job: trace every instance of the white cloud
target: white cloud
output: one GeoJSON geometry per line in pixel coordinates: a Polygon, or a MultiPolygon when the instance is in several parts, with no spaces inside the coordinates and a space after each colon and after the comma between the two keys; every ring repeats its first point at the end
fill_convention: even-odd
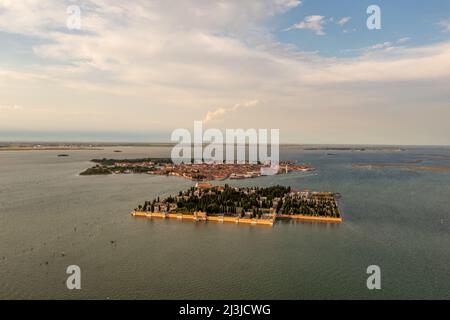
{"type": "Polygon", "coordinates": [[[290,8],[288,9],[293,8],[294,8],[301,5],[302,3],[302,1],[300,0],[287,0],[289,1],[285,1],[285,7],[290,8]]]}
{"type": "MultiPolygon", "coordinates": [[[[442,79],[445,83],[446,79],[450,79],[450,42],[421,48],[406,48],[396,47],[396,50],[382,50],[376,55],[369,55],[353,60],[342,61],[324,62],[321,69],[304,76],[303,80],[307,82],[319,84],[334,83],[375,83],[377,82],[386,83],[410,81],[420,81],[438,79],[442,79]]],[[[388,42],[372,46],[381,49],[392,48],[388,42]]]]}
{"type": "Polygon", "coordinates": [[[0,105],[0,111],[14,111],[23,110],[24,108],[20,105],[0,105]]]}
{"type": "MultiPolygon", "coordinates": [[[[353,114],[362,117],[369,112],[366,106],[375,106],[381,98],[372,96],[380,88],[392,90],[389,95],[384,95],[382,110],[409,101],[410,88],[417,82],[416,92],[433,98],[423,108],[437,108],[446,103],[450,73],[450,42],[414,48],[402,47],[407,40],[388,41],[355,51],[358,56],[350,58],[327,58],[315,53],[300,52],[292,45],[277,42],[264,22],[299,5],[299,1],[283,0],[258,0],[217,2],[202,0],[179,0],[176,6],[160,1],[134,0],[124,6],[121,0],[82,0],[82,31],[77,33],[65,30],[65,8],[59,0],[0,1],[0,31],[33,39],[33,53],[40,58],[20,66],[6,63],[0,65],[0,91],[4,102],[16,101],[27,106],[26,112],[3,112],[0,118],[0,128],[80,129],[127,130],[147,128],[153,119],[162,120],[150,128],[167,129],[189,126],[194,119],[229,122],[234,127],[277,127],[311,136],[310,142],[328,130],[340,130],[359,123],[353,114]],[[245,101],[249,98],[258,97],[258,110],[248,119],[243,118],[245,103],[235,105],[236,101],[245,101]],[[324,114],[340,120],[315,128],[313,119],[320,122],[324,114]],[[351,113],[348,119],[339,118],[351,113]],[[228,106],[214,109],[210,106],[228,106]],[[434,83],[428,88],[425,83],[434,83]]],[[[326,21],[323,16],[310,16],[291,29],[307,29],[323,35],[326,21]]],[[[396,127],[409,131],[400,120],[396,127]]],[[[438,114],[430,111],[428,117],[438,114]]],[[[384,123],[381,114],[378,123],[384,123]]],[[[348,129],[349,135],[356,132],[348,129]]]]}
{"type": "Polygon", "coordinates": [[[302,21],[298,23],[293,25],[285,30],[285,31],[289,31],[295,29],[305,29],[314,31],[317,35],[321,35],[321,36],[325,35],[324,29],[325,21],[324,16],[316,15],[311,15],[313,16],[308,16],[302,21]]]}
{"type": "Polygon", "coordinates": [[[43,80],[48,79],[45,75],[31,72],[27,71],[6,69],[1,67],[0,68],[0,84],[2,83],[6,83],[11,80],[18,81],[24,81],[43,80]]]}
{"type": "Polygon", "coordinates": [[[382,42],[384,43],[379,43],[374,45],[369,48],[372,49],[376,49],[374,50],[381,49],[386,49],[391,48],[393,44],[391,43],[393,42],[382,42]]]}
{"type": "MultiPolygon", "coordinates": [[[[363,62],[370,62],[373,57],[363,56],[351,60],[329,59],[321,57],[316,53],[306,55],[281,48],[261,25],[261,21],[299,5],[301,1],[285,0],[259,0],[220,2],[185,0],[178,3],[175,7],[167,5],[165,1],[134,1],[126,6],[121,5],[121,1],[92,0],[84,2],[82,14],[83,33],[74,33],[61,29],[65,24],[64,8],[58,0],[48,0],[45,7],[40,0],[28,0],[26,4],[3,0],[0,4],[0,30],[13,33],[36,34],[49,41],[33,46],[35,54],[47,59],[49,63],[31,68],[26,71],[0,69],[1,79],[31,80],[50,79],[70,88],[112,94],[120,92],[132,95],[148,93],[154,101],[195,101],[195,95],[204,95],[213,101],[214,97],[224,100],[224,105],[249,94],[256,89],[268,92],[282,91],[287,87],[301,87],[304,79],[313,78],[327,69],[329,65],[361,66],[363,62]],[[249,32],[248,25],[254,26],[249,32]]],[[[326,19],[322,16],[308,16],[304,20],[288,29],[308,29],[320,34],[325,34],[323,30],[326,19]]],[[[371,50],[388,51],[394,47],[402,52],[393,42],[385,42],[371,46],[371,50]]],[[[415,57],[406,59],[414,65],[414,59],[426,58],[435,53],[425,50],[415,57]]],[[[390,65],[389,56],[382,56],[387,60],[376,63],[390,65]]],[[[439,47],[443,55],[448,53],[444,45],[439,47]]],[[[398,39],[398,44],[407,42],[408,38],[398,39]]],[[[351,80],[353,74],[347,74],[346,79],[351,80]]],[[[404,58],[399,55],[397,59],[400,63],[404,58]]]]}
{"type": "Polygon", "coordinates": [[[450,32],[450,19],[448,20],[444,20],[439,22],[438,24],[442,29],[443,32],[450,32]]]}
{"type": "Polygon", "coordinates": [[[348,23],[351,19],[351,17],[344,17],[340,19],[337,23],[338,25],[343,26],[348,23]]]}
{"type": "Polygon", "coordinates": [[[408,42],[412,39],[409,37],[405,37],[398,39],[396,42],[396,43],[401,44],[403,44],[408,42]]]}
{"type": "Polygon", "coordinates": [[[213,111],[208,111],[206,115],[203,120],[203,122],[207,123],[212,121],[214,120],[218,120],[222,117],[229,113],[232,113],[237,111],[242,108],[246,108],[255,106],[260,102],[257,100],[252,100],[244,103],[239,103],[230,108],[225,108],[221,107],[213,111]]]}
{"type": "MultiPolygon", "coordinates": [[[[398,51],[405,48],[405,44],[409,42],[412,39],[409,37],[404,37],[394,41],[387,41],[375,44],[367,47],[352,49],[342,50],[342,52],[362,53],[364,57],[369,57],[374,55],[378,55],[380,53],[393,52],[398,51]]],[[[346,32],[346,30],[343,31],[346,32]]]]}

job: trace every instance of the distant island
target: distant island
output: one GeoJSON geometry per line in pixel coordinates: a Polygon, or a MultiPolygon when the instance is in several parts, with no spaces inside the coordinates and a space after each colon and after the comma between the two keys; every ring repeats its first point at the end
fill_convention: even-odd
{"type": "Polygon", "coordinates": [[[155,173],[169,165],[172,165],[172,160],[169,158],[148,158],[126,159],[110,159],[105,158],[101,159],[93,159],[90,161],[97,164],[93,167],[89,168],[79,174],[82,175],[95,175],[118,174],[143,173],[155,173]]]}
{"type": "Polygon", "coordinates": [[[15,144],[8,144],[0,145],[0,151],[67,151],[90,150],[102,150],[102,149],[92,145],[78,144],[57,144],[45,143],[41,144],[25,143],[19,143],[15,144]]]}
{"type": "Polygon", "coordinates": [[[170,158],[151,158],[129,159],[105,159],[91,159],[96,165],[80,173],[80,175],[93,175],[124,174],[139,173],[176,176],[195,181],[206,181],[230,179],[241,179],[252,178],[267,175],[271,175],[287,173],[294,171],[310,171],[314,170],[312,167],[298,164],[292,161],[284,161],[273,167],[267,164],[259,163],[245,163],[241,164],[233,163],[190,163],[174,164],[170,158]]]}
{"type": "Polygon", "coordinates": [[[180,191],[177,196],[172,196],[162,199],[158,198],[151,201],[146,201],[132,211],[132,216],[166,218],[187,219],[199,221],[207,221],[228,222],[273,225],[277,219],[295,219],[325,222],[342,222],[341,212],[338,207],[335,194],[328,192],[297,191],[283,186],[241,188],[228,186],[213,186],[208,183],[197,183],[197,185],[184,192],[180,191]]]}
{"type": "Polygon", "coordinates": [[[417,160],[410,163],[356,163],[352,164],[352,168],[367,169],[396,169],[414,171],[420,171],[438,173],[446,173],[450,172],[450,166],[434,166],[426,165],[428,166],[417,165],[423,161],[421,160],[417,160]]]}
{"type": "Polygon", "coordinates": [[[326,147],[320,146],[318,147],[304,147],[303,150],[308,151],[357,151],[361,152],[368,151],[378,151],[395,152],[403,151],[407,150],[404,148],[386,146],[388,147],[376,147],[372,146],[362,147],[342,147],[330,146],[326,147]]]}

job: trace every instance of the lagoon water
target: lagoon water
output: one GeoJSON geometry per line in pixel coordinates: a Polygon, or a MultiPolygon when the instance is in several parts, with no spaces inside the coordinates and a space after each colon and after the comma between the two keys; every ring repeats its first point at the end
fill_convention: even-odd
{"type": "Polygon", "coordinates": [[[282,158],[298,160],[312,165],[318,170],[314,173],[299,173],[228,182],[235,185],[290,185],[295,188],[342,193],[343,224],[279,222],[273,227],[132,218],[128,213],[138,204],[155,197],[173,194],[194,184],[181,178],[142,175],[78,176],[79,172],[92,165],[88,160],[96,158],[166,157],[171,149],[164,147],[121,147],[122,153],[113,153],[117,147],[96,151],[69,151],[69,157],[57,157],[58,151],[0,152],[0,299],[296,299],[383,299],[450,298],[450,173],[441,173],[377,167],[355,168],[354,163],[405,163],[423,159],[418,165],[450,166],[450,148],[409,148],[405,151],[335,151],[333,156],[326,151],[306,151],[296,146],[283,146],[281,152],[282,158]],[[70,265],[79,265],[82,273],[81,290],[68,290],[65,283],[67,278],[66,268],[70,265]],[[366,286],[368,265],[378,265],[381,269],[381,290],[368,290],[366,286]]]}

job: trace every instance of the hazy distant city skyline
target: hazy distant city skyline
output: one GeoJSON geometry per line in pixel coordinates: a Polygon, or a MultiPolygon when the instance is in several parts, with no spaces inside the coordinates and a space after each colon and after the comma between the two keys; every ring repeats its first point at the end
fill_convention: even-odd
{"type": "Polygon", "coordinates": [[[444,0],[412,1],[329,1],[319,0],[177,1],[176,5],[165,1],[132,1],[80,0],[18,1],[0,0],[0,140],[170,142],[170,132],[177,128],[192,129],[194,120],[203,120],[206,126],[218,128],[279,128],[281,143],[450,145],[450,3],[444,0]],[[381,8],[382,30],[367,30],[367,6],[375,4],[381,8]],[[68,6],[79,6],[81,13],[81,30],[67,29],[68,6]]]}

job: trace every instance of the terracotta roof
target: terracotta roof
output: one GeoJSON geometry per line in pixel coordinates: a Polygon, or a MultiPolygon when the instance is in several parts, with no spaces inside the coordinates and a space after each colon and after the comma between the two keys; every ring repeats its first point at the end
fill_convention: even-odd
{"type": "Polygon", "coordinates": [[[211,189],[213,187],[212,184],[208,183],[196,183],[195,187],[199,189],[211,189]]]}

